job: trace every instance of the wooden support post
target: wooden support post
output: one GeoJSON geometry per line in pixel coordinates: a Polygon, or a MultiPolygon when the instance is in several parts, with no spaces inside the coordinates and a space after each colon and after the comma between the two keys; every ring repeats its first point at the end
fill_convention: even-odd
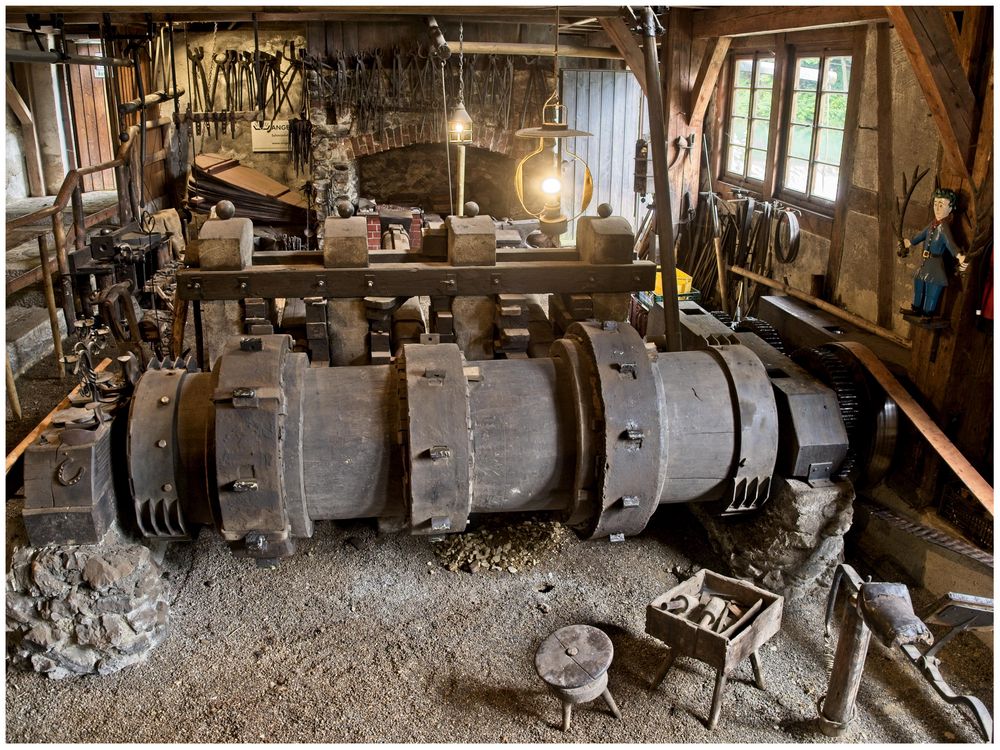
{"type": "MultiPolygon", "coordinates": [[[[833,299],[838,287],[846,236],[846,228],[848,209],[848,194],[852,180],[855,151],[854,144],[856,139],[858,111],[860,96],[850,98],[846,114],[846,122],[848,126],[844,133],[842,149],[843,155],[836,204],[830,240],[827,270],[827,284],[826,295],[828,299],[833,299]]],[[[854,32],[852,62],[849,89],[853,91],[860,89],[865,67],[866,47],[866,27],[860,27],[854,32]]]]}
{"type": "Polygon", "coordinates": [[[827,736],[841,736],[846,732],[854,715],[854,708],[865,665],[871,634],[858,609],[855,595],[846,603],[827,693],[820,706],[821,714],[820,728],[827,736]]]}
{"type": "Polygon", "coordinates": [[[965,179],[969,178],[968,163],[974,128],[975,98],[957,51],[947,28],[942,9],[936,6],[888,6],[887,11],[905,50],[940,134],[946,160],[952,169],[965,179]]]}
{"type": "Polygon", "coordinates": [[[723,66],[731,43],[731,37],[720,37],[709,41],[691,93],[691,101],[688,122],[691,127],[698,128],[702,127],[703,120],[723,66]]]}
{"type": "MultiPolygon", "coordinates": [[[[977,324],[980,291],[975,278],[990,257],[973,258],[970,272],[953,276],[942,302],[942,315],[950,324],[945,331],[930,331],[917,327],[913,331],[910,374],[928,412],[978,470],[985,472],[991,468],[989,442],[982,439],[993,423],[992,375],[993,331],[982,331],[977,324]]],[[[941,127],[944,156],[939,171],[940,183],[959,192],[961,212],[951,226],[959,246],[968,249],[979,229],[976,224],[992,223],[992,192],[977,195],[972,179],[987,177],[992,168],[993,122],[991,85],[993,48],[987,35],[970,54],[970,70],[967,78],[945,30],[944,42],[935,47],[942,55],[923,60],[910,55],[936,123],[941,127]],[[974,159],[966,152],[967,161],[960,163],[962,122],[959,112],[942,112],[934,102],[935,86],[947,73],[948,87],[971,91],[967,80],[986,81],[981,114],[968,133],[978,140],[974,159]],[[944,58],[953,62],[943,69],[944,58]]],[[[909,478],[915,485],[907,488],[923,506],[936,503],[952,473],[926,449],[919,446],[913,457],[913,465],[920,468],[909,478]]],[[[926,32],[909,35],[926,44],[937,39],[926,32]]],[[[938,105],[943,97],[949,100],[960,95],[949,88],[944,95],[938,87],[938,105]]]]}
{"type": "Polygon", "coordinates": [[[601,26],[619,51],[630,69],[635,76],[644,94],[648,96],[648,91],[642,51],[631,31],[627,25],[621,18],[616,17],[600,18],[601,26]]]}
{"type": "Polygon", "coordinates": [[[60,378],[65,378],[66,373],[65,364],[63,360],[62,338],[58,320],[58,308],[56,303],[46,235],[39,235],[38,240],[39,255],[41,263],[43,286],[53,342],[54,353],[60,378]]]}
{"type": "Polygon", "coordinates": [[[894,282],[897,259],[896,252],[897,239],[895,235],[894,219],[897,209],[895,205],[893,146],[892,85],[890,30],[886,24],[879,24],[876,30],[877,39],[876,56],[877,134],[878,223],[877,308],[877,323],[884,328],[892,328],[894,282]]]}
{"type": "Polygon", "coordinates": [[[174,311],[172,327],[172,331],[171,352],[174,358],[178,358],[182,356],[183,350],[183,340],[189,306],[189,301],[180,299],[175,297],[174,304],[174,311]]]}
{"type": "Polygon", "coordinates": [[[15,419],[20,420],[22,416],[22,412],[17,390],[14,375],[10,363],[9,356],[5,353],[6,375],[6,388],[8,401],[11,407],[15,419]]]}
{"type": "MultiPolygon", "coordinates": [[[[994,133],[993,122],[993,59],[991,54],[988,69],[985,95],[982,107],[982,113],[971,177],[973,189],[977,189],[984,184],[992,169],[992,160],[994,133]]],[[[977,205],[977,210],[986,209],[985,205],[980,209],[977,205]]],[[[992,204],[992,195],[988,197],[992,204]]],[[[990,206],[990,213],[992,213],[992,205],[990,206]]]]}
{"type": "Polygon", "coordinates": [[[966,6],[962,8],[963,20],[959,43],[957,45],[961,65],[967,76],[971,73],[975,54],[983,48],[983,44],[988,25],[985,20],[993,14],[984,6],[966,6]]]}

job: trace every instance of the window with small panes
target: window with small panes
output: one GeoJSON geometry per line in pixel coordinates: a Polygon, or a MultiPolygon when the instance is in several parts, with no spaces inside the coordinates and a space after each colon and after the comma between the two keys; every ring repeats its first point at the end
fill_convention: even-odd
{"type": "Polygon", "coordinates": [[[795,43],[790,34],[787,42],[774,46],[731,51],[719,101],[722,152],[718,161],[720,182],[766,197],[806,208],[827,216],[839,195],[849,100],[858,94],[852,90],[852,56],[849,44],[818,47],[795,43]]]}

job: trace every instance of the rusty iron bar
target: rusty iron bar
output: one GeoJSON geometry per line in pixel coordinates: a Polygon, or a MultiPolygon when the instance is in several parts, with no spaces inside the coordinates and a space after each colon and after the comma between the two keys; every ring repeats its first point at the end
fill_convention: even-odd
{"type": "MultiPolygon", "coordinates": [[[[641,13],[645,75],[647,83],[648,104],[656,212],[655,216],[659,249],[660,274],[663,293],[663,309],[666,352],[682,351],[679,314],[677,298],[676,263],[674,244],[674,233],[666,152],[665,116],[656,46],[656,35],[659,24],[651,7],[646,6],[641,13]]],[[[668,103],[670,83],[668,75],[666,83],[668,103]]]]}

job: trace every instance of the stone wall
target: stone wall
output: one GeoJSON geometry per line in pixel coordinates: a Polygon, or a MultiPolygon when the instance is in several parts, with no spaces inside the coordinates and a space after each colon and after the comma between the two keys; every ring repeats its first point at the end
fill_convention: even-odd
{"type": "MultiPolygon", "coordinates": [[[[892,127],[894,188],[897,195],[902,193],[902,174],[912,175],[915,166],[931,169],[915,191],[906,216],[906,235],[911,236],[920,230],[931,217],[930,203],[941,152],[940,140],[927,105],[897,34],[891,30],[891,91],[878,92],[877,79],[876,26],[871,25],[866,35],[866,52],[856,130],[850,191],[870,196],[878,193],[878,132],[880,127],[892,127]],[[883,94],[892,96],[892,117],[889,123],[878,123],[878,100],[883,94]]],[[[839,282],[831,299],[849,311],[875,322],[877,317],[877,304],[879,223],[886,220],[895,226],[896,216],[878,216],[877,204],[870,200],[862,209],[856,200],[847,212],[844,247],[839,282]]],[[[773,277],[787,280],[793,287],[809,291],[812,274],[825,274],[830,250],[830,238],[802,231],[799,257],[791,264],[775,263],[773,277]]],[[[912,294],[912,279],[922,260],[918,251],[895,261],[893,281],[892,327],[899,334],[908,336],[910,325],[895,311],[910,304],[912,294]]]]}
{"type": "MultiPolygon", "coordinates": [[[[305,174],[296,174],[289,153],[255,153],[252,148],[250,123],[245,121],[237,124],[236,137],[227,134],[214,138],[215,129],[202,125],[201,134],[193,133],[194,153],[217,153],[240,160],[241,164],[257,170],[289,187],[300,188],[307,178],[305,174]]],[[[211,89],[216,67],[213,61],[213,55],[228,49],[253,52],[254,48],[253,34],[244,29],[201,33],[175,32],[178,87],[184,87],[186,93],[180,100],[181,111],[185,110],[192,95],[189,72],[192,65],[187,57],[185,43],[193,48],[201,47],[204,51],[203,66],[211,89]]],[[[297,49],[306,46],[306,28],[304,23],[283,25],[261,25],[259,32],[259,49],[270,54],[282,51],[286,41],[294,41],[297,49]]],[[[301,85],[298,76],[292,85],[288,102],[282,106],[279,119],[291,119],[301,110],[301,85]]],[[[216,98],[220,99],[224,84],[219,80],[216,98]]],[[[223,109],[218,103],[216,109],[223,109]]]]}
{"type": "MultiPolygon", "coordinates": [[[[338,196],[347,196],[353,203],[362,197],[441,212],[448,209],[443,111],[385,111],[384,127],[376,132],[360,132],[350,110],[333,113],[321,96],[317,74],[310,73],[309,119],[312,125],[311,140],[314,183],[319,221],[325,217],[338,196]]],[[[513,176],[515,161],[534,147],[535,141],[514,138],[515,128],[534,125],[540,121],[540,103],[551,90],[551,69],[546,66],[544,91],[536,91],[539,105],[527,107],[523,124],[521,109],[531,74],[520,57],[515,59],[507,128],[477,121],[474,139],[466,153],[466,199],[479,202],[483,211],[498,216],[514,217],[523,214],[514,194],[513,176]]],[[[238,125],[236,137],[207,135],[194,136],[195,152],[213,152],[232,157],[291,187],[301,188],[309,175],[295,173],[288,154],[252,153],[249,123],[238,125]]],[[[188,88],[188,62],[184,44],[204,49],[205,68],[210,84],[214,73],[212,53],[227,49],[253,51],[253,36],[243,30],[207,32],[174,35],[178,50],[178,83],[188,88]]],[[[271,54],[283,49],[285,40],[294,40],[297,48],[304,47],[310,31],[305,24],[260,27],[260,49],[271,54]]],[[[302,108],[297,81],[291,107],[284,108],[280,119],[289,119],[302,108]]],[[[604,60],[565,60],[566,67],[595,67],[609,64],[604,60]]],[[[309,50],[317,56],[353,53],[345,36],[345,49],[309,50]]],[[[396,33],[377,24],[367,24],[363,36],[396,33]]],[[[419,41],[420,25],[415,25],[403,44],[419,41]]],[[[448,72],[457,70],[457,49],[453,49],[448,72]]],[[[451,153],[453,174],[456,167],[454,147],[451,153]]],[[[190,92],[180,100],[182,108],[186,106],[190,92]]],[[[455,100],[449,92],[449,105],[455,100]]]]}

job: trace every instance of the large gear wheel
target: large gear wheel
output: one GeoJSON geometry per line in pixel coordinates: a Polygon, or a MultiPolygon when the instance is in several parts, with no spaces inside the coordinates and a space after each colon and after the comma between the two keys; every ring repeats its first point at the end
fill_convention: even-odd
{"type": "Polygon", "coordinates": [[[858,487],[870,487],[882,480],[890,468],[898,430],[898,416],[896,406],[847,350],[834,344],[828,344],[817,348],[800,350],[792,355],[793,359],[834,391],[849,440],[849,448],[846,458],[834,477],[849,480],[858,487]]]}
{"type": "Polygon", "coordinates": [[[761,319],[748,317],[743,319],[736,325],[734,330],[738,332],[748,332],[753,333],[782,354],[787,354],[786,348],[782,339],[776,328],[766,321],[761,319]]]}
{"type": "Polygon", "coordinates": [[[729,313],[719,310],[715,310],[710,312],[711,315],[724,324],[729,327],[732,327],[734,321],[732,317],[729,313]]]}

